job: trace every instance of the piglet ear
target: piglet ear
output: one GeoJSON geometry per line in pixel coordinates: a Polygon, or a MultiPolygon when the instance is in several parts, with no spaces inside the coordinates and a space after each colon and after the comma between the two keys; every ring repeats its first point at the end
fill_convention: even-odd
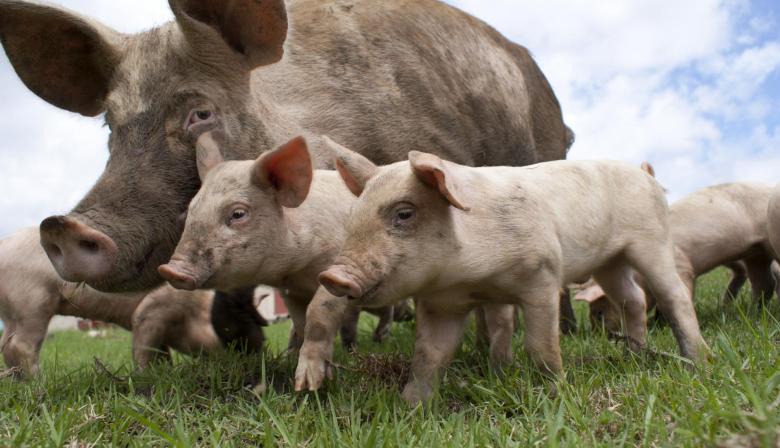
{"type": "Polygon", "coordinates": [[[211,132],[206,132],[199,137],[196,143],[196,159],[198,172],[201,182],[204,182],[208,172],[224,160],[219,147],[211,132]]]}
{"type": "Polygon", "coordinates": [[[597,283],[593,282],[588,282],[590,283],[576,294],[574,299],[577,301],[582,301],[591,304],[595,302],[606,295],[602,288],[597,283]]]}
{"type": "Polygon", "coordinates": [[[651,176],[656,177],[654,168],[649,162],[645,161],[641,163],[641,169],[651,176]]]}
{"type": "Polygon", "coordinates": [[[369,180],[375,176],[378,171],[378,167],[368,159],[361,155],[335,142],[327,136],[323,136],[324,141],[332,151],[334,155],[334,164],[336,168],[347,187],[355,196],[359,197],[362,193],[369,180]]]}
{"type": "Polygon", "coordinates": [[[414,174],[424,183],[433,188],[436,188],[452,206],[464,211],[468,211],[471,209],[465,206],[459,197],[459,188],[456,182],[455,175],[438,156],[432,154],[415,151],[411,151],[408,156],[414,174]]]}
{"type": "Polygon", "coordinates": [[[313,177],[313,169],[311,159],[305,139],[301,137],[297,137],[276,149],[263,154],[255,161],[252,171],[252,183],[261,188],[271,188],[275,190],[277,199],[280,205],[287,208],[296,208],[301,205],[308,195],[313,177]]]}

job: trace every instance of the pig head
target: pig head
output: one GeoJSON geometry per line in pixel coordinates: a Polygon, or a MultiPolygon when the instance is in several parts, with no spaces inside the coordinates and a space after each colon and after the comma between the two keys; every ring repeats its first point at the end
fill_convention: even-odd
{"type": "Polygon", "coordinates": [[[457,215],[469,210],[462,196],[462,189],[467,183],[455,165],[444,161],[433,155],[414,151],[408,154],[409,160],[379,168],[357,153],[342,147],[334,163],[348,188],[361,199],[354,207],[347,226],[348,238],[332,266],[320,275],[320,281],[333,295],[353,299],[361,306],[371,308],[389,305],[410,295],[437,281],[441,272],[446,272],[448,260],[458,259],[457,215]]]}
{"type": "Polygon", "coordinates": [[[256,161],[222,162],[220,145],[209,131],[200,137],[197,144],[198,170],[204,183],[190,205],[182,238],[169,262],[159,267],[159,273],[177,288],[191,290],[205,287],[230,289],[254,286],[259,275],[267,283],[279,283],[284,275],[287,264],[294,256],[284,247],[289,232],[283,208],[297,208],[307,198],[313,175],[313,170],[305,139],[296,138],[274,150],[264,153],[256,161]]]}

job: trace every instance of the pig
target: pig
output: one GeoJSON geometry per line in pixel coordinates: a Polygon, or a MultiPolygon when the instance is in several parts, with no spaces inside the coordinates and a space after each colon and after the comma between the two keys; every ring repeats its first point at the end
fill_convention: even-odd
{"type": "MultiPolygon", "coordinates": [[[[712,186],[695,192],[671,205],[669,217],[671,235],[675,245],[675,261],[677,270],[690,293],[695,298],[695,280],[718,266],[725,266],[732,271],[732,277],[723,296],[724,301],[729,302],[736,296],[747,279],[751,283],[754,302],[763,306],[773,295],[777,286],[773,273],[773,261],[776,257],[771,247],[767,227],[767,212],[772,188],[761,184],[737,182],[712,186]]],[[[574,298],[590,303],[592,323],[603,321],[607,330],[616,331],[620,328],[620,310],[613,308],[598,284],[591,283],[574,298]]],[[[648,311],[655,308],[655,299],[640,276],[636,279],[646,292],[648,311]]]]}
{"type": "MultiPolygon", "coordinates": [[[[774,251],[775,257],[780,257],[780,184],[778,184],[773,191],[768,206],[768,228],[769,238],[774,251]]],[[[780,273],[780,269],[778,269],[774,272],[780,273]]],[[[778,297],[780,297],[780,290],[778,293],[778,297]]]]}
{"type": "MultiPolygon", "coordinates": [[[[35,376],[39,371],[39,354],[51,318],[56,314],[74,316],[113,323],[133,332],[133,356],[139,368],[145,368],[152,362],[166,358],[171,348],[186,354],[208,353],[220,349],[224,344],[216,333],[211,320],[211,311],[215,301],[213,292],[206,291],[184,292],[165,285],[146,295],[141,293],[105,294],[84,285],[66,282],[58,277],[40,245],[37,228],[28,228],[0,241],[0,316],[4,324],[0,347],[7,367],[17,370],[17,376],[35,376]]],[[[254,326],[254,332],[262,337],[261,329],[254,326]]],[[[263,348],[261,339],[255,348],[263,348]]]]}
{"type": "Polygon", "coordinates": [[[175,20],[144,32],[128,35],[56,6],[19,0],[0,0],[0,40],[16,73],[30,90],[56,107],[91,117],[102,115],[110,132],[108,164],[96,184],[68,215],[49,217],[41,223],[41,242],[61,278],[109,292],[147,290],[162,283],[156,268],[169,260],[183,231],[177,220],[200,187],[194,153],[198,135],[216,129],[225,134],[228,160],[249,160],[279,146],[297,134],[309,140],[316,168],[329,167],[319,135],[328,133],[378,163],[397,162],[422,141],[432,145],[441,156],[468,165],[522,165],[563,158],[575,135],[563,123],[561,109],[550,85],[526,48],[511,42],[488,25],[438,0],[298,0],[290,3],[283,0],[169,0],[175,20]]]}
{"type": "MultiPolygon", "coordinates": [[[[197,142],[198,166],[203,184],[188,210],[182,239],[168,264],[160,266],[160,272],[174,287],[187,290],[202,288],[240,288],[248,285],[265,284],[285,291],[283,297],[293,322],[289,348],[297,351],[303,340],[308,305],[319,288],[317,276],[332,261],[345,237],[344,226],[355,198],[344,186],[335,171],[314,170],[305,139],[296,138],[274,150],[265,153],[256,160],[223,162],[219,135],[204,133],[197,142]]],[[[350,324],[342,330],[342,341],[347,348],[353,348],[355,341],[358,308],[351,312],[344,308],[339,320],[350,324]]],[[[383,317],[375,334],[375,340],[382,340],[394,318],[392,307],[387,307],[379,312],[383,317]]]]}
{"type": "MultiPolygon", "coordinates": [[[[641,272],[657,293],[658,305],[669,318],[683,356],[699,362],[709,350],[700,333],[691,298],[674,267],[673,248],[668,227],[668,208],[662,187],[642,170],[614,161],[543,162],[529,167],[489,167],[473,168],[446,161],[433,154],[411,151],[407,161],[378,167],[364,157],[345,148],[334,162],[346,185],[358,198],[347,224],[347,238],[333,264],[319,276],[320,282],[331,294],[368,308],[386,306],[408,295],[415,296],[417,333],[410,378],[401,396],[411,405],[429,400],[442,370],[448,365],[461,341],[466,315],[477,305],[517,304],[525,315],[525,350],[544,373],[560,374],[563,368],[559,344],[559,291],[571,281],[593,275],[627,311],[629,347],[637,351],[646,345],[646,311],[642,290],[633,282],[633,270],[641,272]]],[[[315,381],[326,359],[303,359],[309,372],[300,372],[304,388],[315,389],[321,385],[315,381]]]]}

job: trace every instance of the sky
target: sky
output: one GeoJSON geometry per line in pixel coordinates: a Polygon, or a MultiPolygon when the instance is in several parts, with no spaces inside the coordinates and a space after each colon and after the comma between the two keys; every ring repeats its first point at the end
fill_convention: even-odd
{"type": "MultiPolygon", "coordinates": [[[[572,159],[616,159],[638,164],[650,160],[672,201],[705,186],[732,181],[754,181],[773,183],[780,181],[780,4],[777,0],[530,0],[449,0],[453,4],[491,24],[511,40],[529,48],[550,81],[563,108],[565,122],[578,134],[570,153],[572,159]]],[[[87,118],[55,109],[28,91],[14,73],[4,53],[0,51],[0,95],[6,108],[5,119],[0,121],[0,236],[37,223],[49,215],[68,212],[99,177],[107,159],[107,133],[100,118],[87,118]]],[[[53,0],[59,4],[129,34],[169,21],[171,14],[166,0],[53,0]]]]}

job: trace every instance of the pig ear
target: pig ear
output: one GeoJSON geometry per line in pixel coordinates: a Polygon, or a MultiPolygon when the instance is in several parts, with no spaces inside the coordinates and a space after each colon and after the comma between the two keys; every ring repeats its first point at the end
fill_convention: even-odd
{"type": "Polygon", "coordinates": [[[196,159],[198,172],[201,182],[204,182],[208,172],[216,166],[224,161],[220,148],[216,141],[215,141],[211,132],[206,132],[199,137],[196,144],[196,159]]]}
{"type": "Polygon", "coordinates": [[[641,169],[651,176],[656,177],[654,168],[649,162],[645,161],[641,163],[641,169]]]}
{"type": "Polygon", "coordinates": [[[376,175],[378,168],[375,164],[365,157],[337,143],[328,137],[322,136],[325,142],[332,151],[334,155],[334,164],[342,179],[345,183],[347,187],[355,196],[359,197],[363,192],[368,181],[376,175]]]}
{"type": "Polygon", "coordinates": [[[598,284],[594,282],[588,286],[578,292],[575,296],[574,300],[578,301],[582,301],[591,304],[595,302],[606,295],[603,290],[598,284]]]}
{"type": "Polygon", "coordinates": [[[459,198],[460,194],[455,179],[455,174],[445,164],[440,158],[432,154],[415,151],[411,151],[408,156],[414,174],[425,184],[438,190],[451,205],[463,211],[468,211],[471,209],[465,206],[459,198]]]}
{"type": "Polygon", "coordinates": [[[49,103],[60,108],[87,116],[96,116],[104,110],[104,103],[113,73],[121,57],[119,48],[122,35],[108,28],[56,7],[15,0],[0,1],[0,38],[10,61],[19,77],[30,90],[49,103]]]}
{"type": "Polygon", "coordinates": [[[297,137],[279,148],[262,154],[254,164],[252,172],[252,183],[261,188],[273,188],[276,192],[276,196],[280,205],[289,208],[295,208],[301,205],[308,195],[313,176],[312,164],[305,139],[301,137],[297,137]]]}
{"type": "MultiPolygon", "coordinates": [[[[234,52],[244,58],[250,69],[280,61],[283,55],[283,45],[286,39],[288,26],[286,9],[284,0],[169,0],[170,5],[182,30],[192,45],[208,46],[214,36],[213,31],[234,52]],[[209,29],[213,32],[209,33],[205,29],[209,29]]],[[[202,49],[208,52],[208,47],[202,49]]]]}

